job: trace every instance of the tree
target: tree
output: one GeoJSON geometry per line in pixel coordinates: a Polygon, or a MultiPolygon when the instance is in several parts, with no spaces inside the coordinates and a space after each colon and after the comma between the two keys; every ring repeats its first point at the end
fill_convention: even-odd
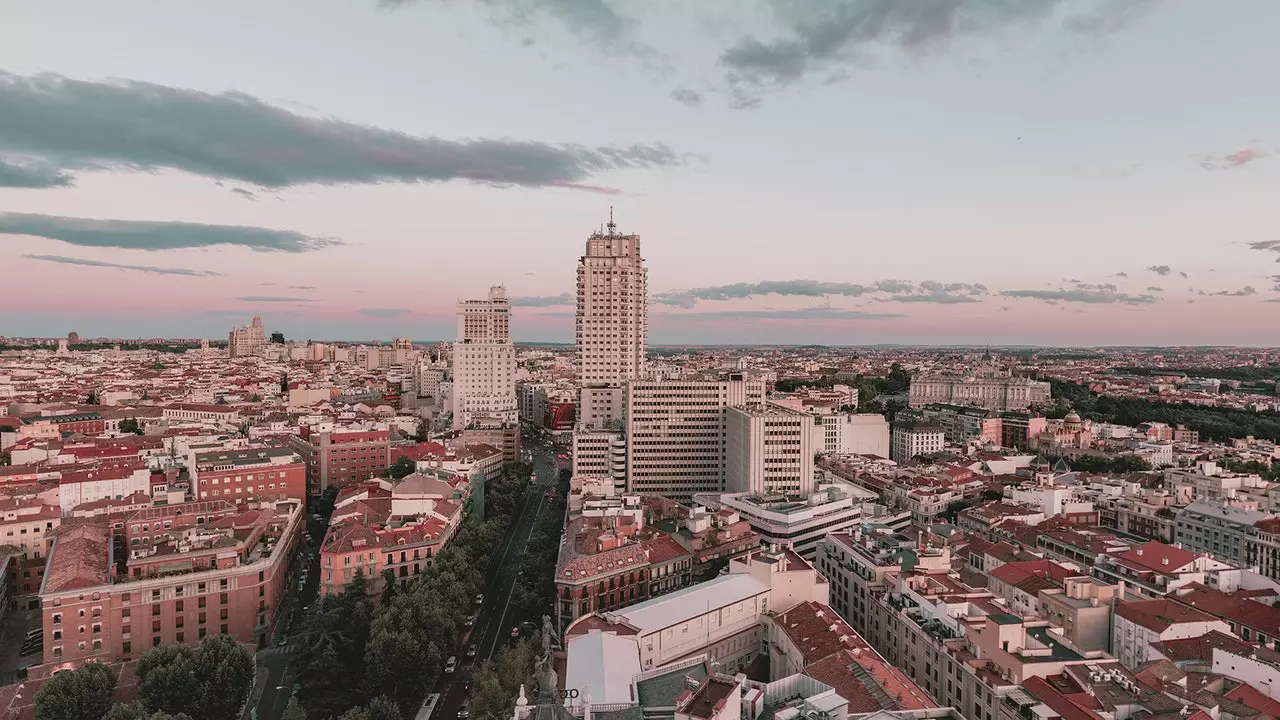
{"type": "Polygon", "coordinates": [[[207,636],[201,643],[197,652],[194,671],[201,684],[198,697],[199,711],[192,714],[199,720],[236,720],[254,684],[254,667],[251,651],[228,635],[207,636]]]}
{"type": "Polygon", "coordinates": [[[404,715],[402,714],[400,709],[392,699],[384,695],[379,695],[372,700],[367,707],[367,711],[369,720],[403,720],[404,715]]]}
{"type": "Polygon", "coordinates": [[[393,570],[387,568],[383,574],[384,589],[381,598],[381,604],[386,605],[393,601],[396,594],[396,578],[393,570]]]}
{"type": "Polygon", "coordinates": [[[119,430],[123,433],[131,433],[139,435],[144,434],[137,419],[135,418],[123,418],[119,424],[119,430]]]}
{"type": "Polygon", "coordinates": [[[416,471],[416,463],[407,457],[402,456],[395,461],[388,469],[388,475],[393,479],[400,479],[409,475],[416,471]]]}
{"type": "Polygon", "coordinates": [[[86,399],[85,404],[88,405],[98,405],[100,404],[98,395],[96,391],[90,391],[86,399]]]}
{"type": "Polygon", "coordinates": [[[197,720],[233,720],[238,717],[242,706],[252,687],[254,676],[252,655],[245,647],[228,635],[218,635],[205,638],[197,648],[184,645],[163,646],[151,649],[141,656],[135,669],[139,682],[139,700],[146,708],[175,715],[186,714],[197,720]]]}
{"type": "Polygon", "coordinates": [[[280,389],[282,394],[288,394],[289,390],[289,383],[288,376],[287,372],[282,374],[280,382],[280,389]]]}
{"type": "Polygon", "coordinates": [[[136,702],[128,705],[116,703],[101,720],[193,720],[189,715],[181,713],[175,715],[162,711],[150,711],[142,702],[136,702]]]}
{"type": "Polygon", "coordinates": [[[200,690],[200,682],[195,673],[196,649],[186,645],[171,645],[153,648],[142,655],[135,666],[135,673],[138,679],[138,699],[146,708],[173,713],[193,714],[200,690]]]}
{"type": "Polygon", "coordinates": [[[302,706],[298,703],[296,696],[292,696],[289,701],[282,716],[282,720],[307,720],[307,716],[305,711],[302,706]]]}
{"type": "Polygon", "coordinates": [[[81,720],[102,718],[110,708],[117,681],[116,673],[108,666],[90,661],[74,671],[59,672],[42,685],[35,698],[35,711],[37,720],[81,720]]]}

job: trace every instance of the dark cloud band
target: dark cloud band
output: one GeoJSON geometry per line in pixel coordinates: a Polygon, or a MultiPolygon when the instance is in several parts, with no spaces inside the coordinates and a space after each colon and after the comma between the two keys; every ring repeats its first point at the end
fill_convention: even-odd
{"type": "Polygon", "coordinates": [[[48,238],[83,247],[107,247],[150,251],[228,245],[246,247],[257,251],[301,253],[341,244],[334,239],[313,237],[294,232],[246,226],[230,226],[175,222],[100,220],[18,213],[2,213],[0,217],[0,235],[9,234],[48,238]]]}
{"type": "Polygon", "coordinates": [[[241,93],[213,94],[140,82],[97,83],[50,75],[27,77],[0,72],[0,186],[47,187],[68,183],[72,171],[103,169],[154,170],[169,169],[274,188],[311,184],[468,181],[503,186],[571,186],[604,171],[680,165],[684,159],[662,144],[601,147],[504,140],[453,140],[416,136],[337,120],[299,115],[241,93]]]}

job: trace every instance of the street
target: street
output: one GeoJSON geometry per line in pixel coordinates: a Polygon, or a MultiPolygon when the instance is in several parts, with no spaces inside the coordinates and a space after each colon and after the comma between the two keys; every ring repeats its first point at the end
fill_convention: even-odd
{"type": "Polygon", "coordinates": [[[441,693],[441,698],[433,717],[452,720],[469,697],[468,685],[475,666],[496,654],[505,642],[511,642],[511,630],[515,622],[508,617],[516,576],[520,569],[513,565],[526,546],[545,503],[544,491],[557,484],[558,468],[554,448],[531,445],[527,448],[532,454],[538,484],[527,494],[518,510],[513,526],[498,551],[495,564],[490,570],[484,600],[471,632],[463,638],[458,654],[459,666],[455,673],[444,675],[434,692],[441,693]],[[477,644],[477,658],[465,658],[465,648],[472,643],[477,644]]]}

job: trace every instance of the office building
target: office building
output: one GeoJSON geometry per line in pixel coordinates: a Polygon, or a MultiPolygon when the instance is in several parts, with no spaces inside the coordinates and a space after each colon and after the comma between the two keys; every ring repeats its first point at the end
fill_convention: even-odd
{"type": "Polygon", "coordinates": [[[625,410],[626,427],[627,491],[684,500],[699,492],[720,492],[725,489],[728,454],[727,410],[732,407],[760,406],[764,400],[765,385],[762,381],[746,380],[741,373],[734,373],[719,381],[635,381],[628,383],[625,410]]]}
{"type": "Polygon", "coordinates": [[[877,497],[875,493],[844,483],[819,484],[812,493],[801,497],[781,495],[762,495],[747,493],[712,493],[695,495],[694,501],[715,511],[727,511],[735,513],[757,533],[765,545],[791,549],[806,559],[814,559],[818,543],[828,534],[848,531],[856,525],[867,523],[892,523],[909,519],[904,512],[894,516],[873,517],[863,511],[872,509],[877,497]]]}
{"type": "Polygon", "coordinates": [[[453,346],[452,367],[453,380],[452,395],[453,428],[465,428],[474,418],[483,417],[515,425],[518,421],[518,405],[515,386],[516,370],[515,350],[510,337],[510,303],[503,286],[490,287],[488,298],[483,300],[459,300],[457,307],[457,340],[453,346]]]}
{"type": "Polygon", "coordinates": [[[731,407],[726,410],[726,491],[738,493],[777,493],[808,496],[813,486],[814,462],[813,444],[815,417],[807,413],[791,410],[777,405],[767,404],[758,406],[731,407]]]}
{"type": "Polygon", "coordinates": [[[228,335],[228,348],[229,356],[233,358],[253,356],[258,354],[267,344],[267,340],[261,317],[253,317],[251,324],[234,328],[228,335]]]}
{"type": "Polygon", "coordinates": [[[623,431],[619,428],[603,429],[579,428],[573,435],[572,444],[572,476],[577,477],[586,477],[607,478],[613,481],[616,489],[621,490],[625,488],[627,467],[627,444],[623,431]]]}

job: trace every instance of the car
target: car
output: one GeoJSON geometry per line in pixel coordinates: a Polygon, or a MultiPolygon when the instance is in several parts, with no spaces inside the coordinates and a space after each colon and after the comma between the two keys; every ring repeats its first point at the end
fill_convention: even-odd
{"type": "Polygon", "coordinates": [[[520,634],[520,630],[519,627],[513,627],[510,636],[513,638],[518,638],[520,634]]]}
{"type": "Polygon", "coordinates": [[[470,712],[469,707],[465,706],[461,706],[458,711],[458,718],[466,720],[465,719],[470,717],[470,712]]]}
{"type": "Polygon", "coordinates": [[[465,627],[469,628],[473,626],[475,622],[476,618],[475,616],[468,616],[464,623],[465,627]]]}
{"type": "Polygon", "coordinates": [[[475,657],[477,654],[477,647],[475,644],[471,644],[468,648],[465,655],[469,658],[475,657]]]}
{"type": "Polygon", "coordinates": [[[287,636],[282,636],[277,643],[277,647],[281,647],[282,648],[288,646],[288,640],[287,636]]]}
{"type": "Polygon", "coordinates": [[[482,605],[484,600],[484,596],[482,593],[476,595],[475,602],[476,605],[482,605]]]}
{"type": "Polygon", "coordinates": [[[457,666],[457,660],[456,656],[450,656],[447,660],[444,669],[444,673],[452,673],[456,670],[457,666]]]}

